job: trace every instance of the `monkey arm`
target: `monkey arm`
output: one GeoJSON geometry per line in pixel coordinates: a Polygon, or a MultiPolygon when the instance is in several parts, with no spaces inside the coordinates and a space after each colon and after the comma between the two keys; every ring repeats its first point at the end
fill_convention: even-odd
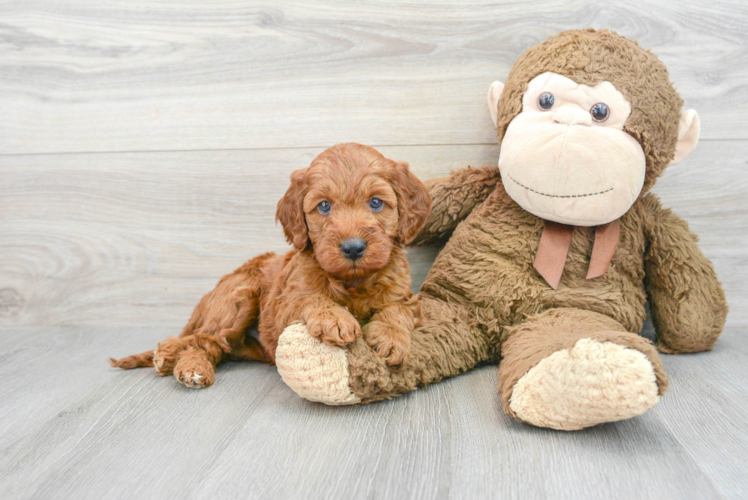
{"type": "Polygon", "coordinates": [[[425,182],[432,200],[432,207],[431,212],[423,228],[412,244],[418,246],[430,244],[447,238],[461,221],[465,219],[477,205],[483,202],[490,194],[501,180],[498,167],[486,167],[474,168],[469,167],[453,171],[446,177],[429,180],[425,182]]]}
{"type": "Polygon", "coordinates": [[[711,263],[703,254],[697,244],[698,237],[689,231],[687,223],[670,210],[662,209],[656,197],[652,196],[649,201],[650,212],[647,218],[646,234],[648,242],[648,248],[645,260],[647,286],[659,350],[668,353],[684,353],[711,350],[724,326],[728,308],[723,290],[711,263]]]}

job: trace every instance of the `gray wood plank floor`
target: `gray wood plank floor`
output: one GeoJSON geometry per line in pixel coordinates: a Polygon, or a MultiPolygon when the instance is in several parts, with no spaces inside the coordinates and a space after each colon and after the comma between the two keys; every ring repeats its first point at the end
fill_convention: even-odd
{"type": "Polygon", "coordinates": [[[9,498],[487,498],[741,498],[746,492],[748,438],[745,433],[748,360],[742,332],[729,329],[713,352],[690,356],[666,356],[665,365],[672,378],[672,389],[652,411],[640,417],[575,433],[564,433],[525,426],[502,414],[496,390],[497,368],[488,366],[388,402],[361,407],[330,408],[301,400],[285,386],[274,368],[256,363],[230,363],[219,368],[216,385],[200,392],[181,387],[172,377],[158,378],[151,370],[117,371],[105,366],[103,355],[133,352],[179,330],[123,327],[20,328],[4,329],[0,375],[4,381],[0,411],[0,497],[9,498]]]}
{"type": "MultiPolygon", "coordinates": [[[[748,100],[748,4],[740,1],[525,1],[333,2],[82,0],[0,1],[0,380],[0,499],[136,498],[748,498],[748,251],[748,100]],[[291,173],[334,142],[357,141],[373,145],[391,158],[408,161],[422,179],[445,175],[450,169],[497,163],[498,149],[484,98],[490,82],[505,78],[513,61],[528,47],[561,29],[609,27],[653,50],[664,60],[686,103],[702,117],[702,142],[689,160],[667,171],[654,188],[666,204],[688,220],[723,281],[731,308],[726,331],[712,353],[664,357],[672,388],[655,408],[641,417],[570,434],[521,425],[500,412],[495,366],[487,366],[386,403],[335,409],[301,400],[285,386],[274,368],[255,363],[229,363],[220,368],[215,386],[195,392],[145,369],[125,372],[108,368],[106,358],[142,351],[181,329],[195,303],[220,277],[257,253],[288,248],[272,217],[291,173]]],[[[423,280],[438,248],[410,250],[415,288],[423,280]]]]}

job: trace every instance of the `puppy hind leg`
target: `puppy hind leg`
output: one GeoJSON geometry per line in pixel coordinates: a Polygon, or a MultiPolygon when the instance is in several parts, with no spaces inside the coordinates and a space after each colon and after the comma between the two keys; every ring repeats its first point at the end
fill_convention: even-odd
{"type": "Polygon", "coordinates": [[[196,335],[194,339],[190,339],[190,346],[181,352],[176,364],[173,369],[174,377],[185,386],[191,388],[199,388],[211,386],[215,379],[215,367],[220,362],[224,352],[214,340],[196,335]]]}
{"type": "Polygon", "coordinates": [[[245,338],[244,343],[238,347],[233,349],[228,357],[228,360],[233,361],[259,361],[270,364],[274,364],[258,340],[248,335],[245,338]]]}
{"type": "MultiPolygon", "coordinates": [[[[181,351],[177,354],[173,370],[174,375],[180,382],[189,387],[207,387],[213,383],[215,376],[215,367],[236,351],[238,358],[245,359],[250,354],[254,354],[256,359],[265,360],[260,345],[246,344],[246,330],[257,322],[259,314],[259,303],[264,267],[272,262],[275,254],[265,254],[251,260],[232,273],[223,277],[214,290],[204,296],[196,307],[190,320],[178,339],[182,345],[181,351]]],[[[155,354],[160,359],[160,347],[155,354]]]]}
{"type": "Polygon", "coordinates": [[[273,263],[279,257],[272,253],[267,253],[254,258],[249,261],[232,273],[222,277],[214,289],[203,297],[195,308],[190,319],[179,337],[186,337],[197,333],[213,335],[224,338],[233,348],[243,343],[246,329],[256,324],[259,314],[259,302],[265,268],[273,263]]]}
{"type": "MultiPolygon", "coordinates": [[[[163,363],[161,370],[157,372],[161,375],[168,374],[171,366],[175,378],[185,386],[191,388],[201,388],[211,386],[215,380],[215,367],[225,360],[247,355],[249,349],[244,338],[244,333],[251,323],[257,316],[257,300],[253,297],[236,305],[236,314],[232,317],[227,319],[223,326],[217,321],[212,322],[190,335],[174,338],[177,349],[173,356],[169,352],[161,356],[162,350],[160,345],[156,352],[156,360],[163,363]]],[[[265,353],[257,342],[258,355],[265,353]]],[[[166,349],[172,346],[168,343],[166,349]]]]}
{"type": "Polygon", "coordinates": [[[173,370],[182,352],[187,348],[191,337],[187,338],[172,336],[159,343],[157,349],[153,351],[153,365],[157,375],[164,376],[172,374],[173,370]]]}
{"type": "Polygon", "coordinates": [[[172,336],[159,343],[156,349],[118,359],[112,358],[109,359],[111,366],[116,368],[129,369],[140,367],[154,367],[158,376],[162,376],[171,374],[180,352],[186,348],[188,343],[182,339],[172,336]]]}

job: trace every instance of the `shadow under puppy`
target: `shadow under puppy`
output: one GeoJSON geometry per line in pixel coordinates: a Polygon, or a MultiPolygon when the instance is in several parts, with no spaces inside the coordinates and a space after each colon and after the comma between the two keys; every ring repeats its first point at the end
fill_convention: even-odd
{"type": "Polygon", "coordinates": [[[171,373],[187,387],[207,387],[215,381],[215,365],[226,360],[259,360],[274,364],[278,338],[285,328],[295,322],[303,321],[311,335],[330,345],[347,345],[363,335],[366,342],[391,365],[406,364],[410,351],[410,336],[420,317],[420,307],[410,288],[410,272],[403,247],[416,237],[430,212],[431,200],[424,184],[410,172],[407,163],[389,160],[371,147],[350,143],[329,148],[314,159],[310,167],[292,172],[290,188],[278,204],[276,216],[294,249],[283,255],[268,253],[256,257],[220,280],[215,289],[202,298],[179,337],[171,337],[159,344],[157,349],[111,361],[112,366],[127,369],[152,365],[160,377],[171,373]],[[247,330],[256,324],[259,330],[259,343],[247,330]]]}

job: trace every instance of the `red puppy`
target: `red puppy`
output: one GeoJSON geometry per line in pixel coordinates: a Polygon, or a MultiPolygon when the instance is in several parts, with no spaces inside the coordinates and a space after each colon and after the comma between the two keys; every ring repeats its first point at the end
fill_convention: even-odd
{"type": "Polygon", "coordinates": [[[269,253],[256,257],[220,280],[215,289],[202,298],[179,337],[171,337],[158,345],[156,350],[111,361],[112,366],[128,369],[140,366],[154,366],[158,375],[172,374],[188,387],[204,387],[213,384],[216,364],[228,359],[251,359],[273,363],[279,336],[287,326],[296,321],[305,321],[310,334],[331,345],[345,345],[361,337],[392,365],[402,364],[408,361],[411,333],[419,319],[420,308],[410,289],[409,267],[402,245],[410,242],[421,229],[430,211],[431,201],[426,188],[409,170],[406,163],[389,160],[371,147],[351,143],[336,145],[320,154],[309,167],[292,173],[290,187],[278,204],[276,216],[294,249],[282,256],[269,253]],[[248,334],[248,328],[259,324],[259,342],[248,334]]]}

